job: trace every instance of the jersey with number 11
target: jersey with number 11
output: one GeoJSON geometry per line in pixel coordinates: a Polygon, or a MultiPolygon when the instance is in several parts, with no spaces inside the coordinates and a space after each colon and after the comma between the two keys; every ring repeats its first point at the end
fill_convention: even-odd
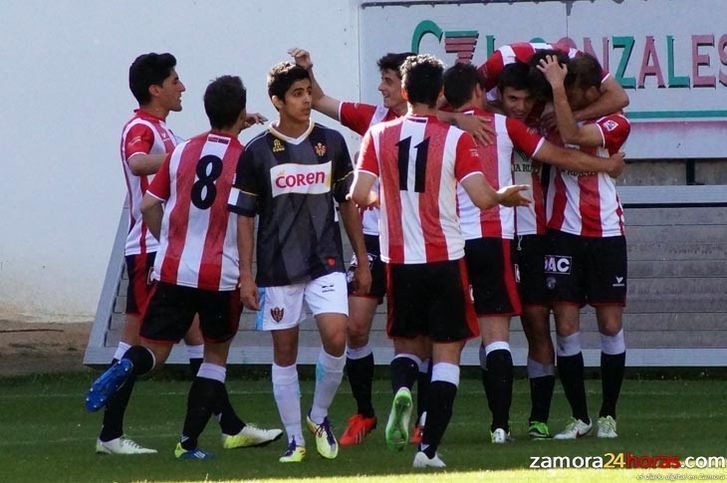
{"type": "Polygon", "coordinates": [[[379,193],[381,204],[380,237],[381,257],[384,262],[399,264],[416,264],[461,259],[464,255],[464,239],[460,229],[456,200],[456,183],[472,175],[484,175],[480,158],[474,141],[470,135],[433,117],[420,117],[408,115],[395,120],[379,124],[371,128],[363,138],[358,170],[379,177],[380,186],[379,193]]]}
{"type": "Polygon", "coordinates": [[[239,258],[237,248],[236,215],[228,211],[227,202],[234,178],[237,164],[245,149],[237,139],[225,134],[212,131],[195,137],[179,145],[166,159],[147,191],[151,195],[165,202],[159,242],[160,246],[155,261],[154,278],[163,282],[213,291],[235,290],[239,276],[239,258]]]}

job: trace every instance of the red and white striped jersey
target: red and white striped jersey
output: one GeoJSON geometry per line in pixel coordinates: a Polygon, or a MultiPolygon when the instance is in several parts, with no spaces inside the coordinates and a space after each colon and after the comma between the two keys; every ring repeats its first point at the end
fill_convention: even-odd
{"type": "MultiPolygon", "coordinates": [[[[557,43],[537,43],[519,42],[499,47],[478,69],[479,74],[485,81],[485,88],[488,100],[493,101],[497,99],[497,93],[496,89],[498,82],[499,76],[506,65],[516,62],[529,63],[533,55],[540,50],[558,50],[567,54],[571,58],[582,54],[582,52],[565,44],[557,43]]],[[[608,78],[609,74],[605,69],[603,72],[602,82],[608,78]]]]}
{"type": "Polygon", "coordinates": [[[456,183],[471,175],[484,175],[478,151],[473,139],[470,135],[431,116],[425,117],[407,115],[395,120],[374,126],[364,135],[357,169],[376,176],[380,183],[379,193],[381,205],[380,237],[381,259],[386,263],[407,264],[427,263],[461,259],[464,255],[464,239],[460,229],[456,206],[456,183]]]}
{"type": "MultiPolygon", "coordinates": [[[[342,102],[339,105],[339,117],[341,124],[347,127],[362,136],[370,127],[382,122],[393,120],[399,117],[396,112],[381,105],[373,105],[360,103],[342,102]]],[[[379,236],[379,209],[363,210],[362,219],[363,234],[379,236]]],[[[378,180],[373,189],[378,191],[378,180]]]]}
{"type": "MultiPolygon", "coordinates": [[[[623,210],[616,191],[615,180],[605,173],[581,173],[557,169],[552,173],[547,202],[549,228],[577,235],[592,237],[624,236],[624,221],[623,210]]],[[[579,148],[584,152],[601,157],[608,157],[618,151],[626,140],[630,131],[629,121],[622,114],[614,114],[594,120],[588,121],[582,124],[594,124],[599,128],[603,138],[602,146],[595,148],[579,148]]]]}
{"type": "Polygon", "coordinates": [[[181,144],[167,157],[148,190],[149,194],[165,202],[160,235],[160,245],[155,261],[153,278],[167,283],[213,291],[235,290],[239,277],[236,215],[228,210],[227,204],[238,162],[245,150],[237,139],[225,134],[212,131],[195,137],[181,144]]]}
{"type": "MultiPolygon", "coordinates": [[[[536,153],[544,141],[541,136],[518,120],[498,114],[492,114],[479,109],[464,112],[469,115],[476,115],[482,118],[492,126],[495,133],[495,143],[485,146],[477,145],[486,178],[489,184],[496,190],[504,186],[513,185],[513,156],[516,151],[521,151],[529,158],[536,153]]],[[[513,239],[515,232],[515,213],[514,208],[499,205],[486,210],[481,210],[474,205],[462,186],[458,184],[457,193],[461,229],[466,240],[487,237],[513,239]]]]}
{"type": "Polygon", "coordinates": [[[135,114],[123,128],[120,147],[122,164],[128,192],[128,199],[130,212],[129,219],[129,227],[125,249],[125,255],[137,254],[157,251],[158,243],[148,231],[141,217],[140,206],[144,194],[154,175],[145,175],[137,176],[132,173],[129,163],[131,157],[138,154],[166,154],[171,153],[177,143],[177,138],[166,126],[164,120],[141,110],[134,110],[135,114]]]}

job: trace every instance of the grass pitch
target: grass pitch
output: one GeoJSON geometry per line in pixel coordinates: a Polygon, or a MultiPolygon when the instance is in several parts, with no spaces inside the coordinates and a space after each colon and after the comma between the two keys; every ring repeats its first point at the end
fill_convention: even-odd
{"type": "MultiPolygon", "coordinates": [[[[375,380],[374,399],[380,424],[361,446],[341,448],[338,458],[332,462],[318,457],[312,436],[307,438],[308,456],[303,464],[283,465],[276,461],[286,444],[282,440],[262,448],[222,450],[216,421],[211,420],[200,441],[200,447],[214,452],[217,458],[208,462],[174,460],[172,453],[183,422],[189,380],[154,379],[138,382],[126,416],[125,433],[141,444],[158,449],[160,454],[139,456],[95,455],[93,446],[100,427],[101,413],[87,414],[83,408],[84,394],[97,372],[81,374],[0,380],[0,481],[220,481],[324,478],[330,481],[354,481],[359,480],[403,482],[416,481],[538,481],[548,478],[589,481],[652,479],[727,479],[726,469],[665,470],[593,470],[529,469],[533,457],[548,456],[590,457],[623,452],[638,456],[678,456],[682,461],[689,456],[727,456],[725,412],[727,405],[727,382],[723,379],[680,380],[625,380],[618,411],[619,439],[602,441],[591,436],[575,442],[528,441],[525,425],[529,411],[529,390],[527,380],[516,380],[510,421],[515,443],[495,446],[489,443],[489,415],[480,382],[463,378],[454,408],[454,415],[440,450],[448,467],[446,472],[416,472],[410,467],[416,449],[410,446],[397,454],[386,449],[382,435],[392,396],[388,380],[375,380]]],[[[232,403],[243,420],[270,427],[280,427],[269,380],[241,380],[232,376],[228,383],[232,403]]],[[[355,406],[345,379],[330,414],[338,435],[355,406]]],[[[568,417],[567,404],[557,383],[551,414],[551,431],[560,430],[568,417]]],[[[590,411],[594,417],[600,404],[600,381],[587,381],[590,411]]],[[[312,400],[313,381],[302,381],[302,409],[307,410],[312,400]]]]}

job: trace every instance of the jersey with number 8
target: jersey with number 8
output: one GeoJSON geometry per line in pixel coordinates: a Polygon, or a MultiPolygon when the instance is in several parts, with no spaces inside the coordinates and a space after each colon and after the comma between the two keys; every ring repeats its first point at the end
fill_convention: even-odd
{"type": "Polygon", "coordinates": [[[235,174],[236,167],[244,149],[237,139],[215,131],[197,136],[178,146],[166,159],[147,191],[151,195],[165,202],[160,235],[160,246],[155,262],[153,278],[168,283],[214,291],[235,290],[239,276],[237,244],[236,215],[228,211],[227,202],[235,174]]]}
{"type": "Polygon", "coordinates": [[[484,175],[476,145],[470,135],[433,117],[407,116],[372,127],[363,138],[358,169],[378,177],[380,184],[379,194],[381,203],[380,240],[382,261],[396,264],[415,264],[461,259],[464,255],[464,238],[461,233],[456,207],[456,183],[471,175],[477,174],[484,175]]]}

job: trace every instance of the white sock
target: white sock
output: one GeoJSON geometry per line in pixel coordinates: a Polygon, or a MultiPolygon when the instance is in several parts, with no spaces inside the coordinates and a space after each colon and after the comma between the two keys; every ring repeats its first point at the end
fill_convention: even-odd
{"type": "Polygon", "coordinates": [[[121,360],[126,351],[130,348],[131,348],[131,345],[123,341],[119,341],[117,348],[114,354],[113,358],[117,360],[121,360]]]}
{"type": "Polygon", "coordinates": [[[204,356],[204,344],[197,345],[186,345],[186,349],[187,353],[189,359],[202,359],[204,356]]]}
{"type": "Polygon", "coordinates": [[[226,367],[210,363],[203,362],[200,367],[196,376],[199,377],[217,381],[225,385],[226,375],[226,367]]]}
{"type": "Polygon", "coordinates": [[[316,366],[316,381],[313,404],[310,413],[311,420],[317,424],[322,423],[328,413],[328,410],[333,400],[342,380],[345,363],[345,354],[339,357],[335,357],[325,352],[325,350],[321,349],[316,366]]]}
{"type": "Polygon", "coordinates": [[[287,367],[279,366],[273,363],[272,368],[273,393],[279,413],[287,434],[289,444],[294,438],[297,446],[305,446],[305,441],[303,437],[301,421],[300,394],[300,390],[296,363],[287,367]]]}

